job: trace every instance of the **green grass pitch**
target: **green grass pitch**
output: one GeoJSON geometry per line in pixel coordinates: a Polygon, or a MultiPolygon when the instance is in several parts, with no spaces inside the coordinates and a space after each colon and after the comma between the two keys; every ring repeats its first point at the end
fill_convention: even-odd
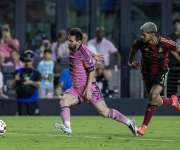
{"type": "MultiPolygon", "coordinates": [[[[96,116],[93,117],[89,116],[76,116],[72,117],[72,121],[73,133],[71,136],[66,136],[57,131],[53,128],[53,124],[58,121],[59,121],[59,117],[12,117],[0,116],[0,119],[4,120],[7,124],[8,129],[6,134],[4,137],[0,137],[0,150],[180,150],[180,117],[170,116],[155,116],[152,121],[145,136],[143,137],[133,137],[131,133],[127,127],[114,121],[96,116]]],[[[135,117],[139,125],[143,117],[135,117]]]]}

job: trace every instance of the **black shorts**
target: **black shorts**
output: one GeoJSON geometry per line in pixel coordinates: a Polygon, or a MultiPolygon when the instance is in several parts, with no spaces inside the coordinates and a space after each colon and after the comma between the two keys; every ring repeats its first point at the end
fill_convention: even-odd
{"type": "Polygon", "coordinates": [[[165,71],[159,72],[158,74],[153,76],[148,74],[144,74],[143,77],[144,82],[147,92],[149,93],[151,89],[154,85],[162,85],[160,86],[164,87],[167,81],[168,72],[170,71],[167,70],[165,71]]]}

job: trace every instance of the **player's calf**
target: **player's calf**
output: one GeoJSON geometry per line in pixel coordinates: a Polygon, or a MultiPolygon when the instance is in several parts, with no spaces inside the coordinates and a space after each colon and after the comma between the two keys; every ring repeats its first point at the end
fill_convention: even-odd
{"type": "Polygon", "coordinates": [[[110,108],[108,117],[113,119],[126,125],[127,125],[130,130],[133,134],[133,135],[137,136],[138,135],[137,132],[137,127],[135,121],[132,119],[130,119],[121,113],[117,110],[113,109],[111,109],[110,108]]]}

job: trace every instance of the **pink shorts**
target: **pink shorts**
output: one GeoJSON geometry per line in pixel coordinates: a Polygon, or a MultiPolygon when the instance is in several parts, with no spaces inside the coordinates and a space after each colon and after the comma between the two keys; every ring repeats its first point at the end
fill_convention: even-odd
{"type": "MultiPolygon", "coordinates": [[[[92,92],[92,96],[90,100],[89,99],[90,103],[94,103],[94,104],[98,102],[103,100],[103,96],[100,89],[99,88],[95,82],[93,84],[92,82],[92,86],[91,88],[92,92]]],[[[82,102],[85,100],[86,100],[84,96],[83,97],[84,87],[80,88],[71,87],[71,88],[65,91],[65,93],[70,94],[74,96],[78,97],[79,101],[82,102]]]]}

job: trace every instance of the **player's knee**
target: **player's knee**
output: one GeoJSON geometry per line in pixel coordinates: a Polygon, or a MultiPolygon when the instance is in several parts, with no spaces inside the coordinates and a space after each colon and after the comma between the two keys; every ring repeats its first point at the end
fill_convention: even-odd
{"type": "Polygon", "coordinates": [[[151,92],[150,94],[149,101],[150,99],[150,104],[155,105],[160,105],[161,102],[159,98],[159,93],[155,92],[151,92]]]}
{"type": "Polygon", "coordinates": [[[150,92],[150,93],[149,97],[150,101],[156,101],[158,99],[159,93],[155,92],[150,92]]]}
{"type": "Polygon", "coordinates": [[[62,99],[59,101],[60,107],[70,106],[69,105],[67,99],[62,99]]]}

